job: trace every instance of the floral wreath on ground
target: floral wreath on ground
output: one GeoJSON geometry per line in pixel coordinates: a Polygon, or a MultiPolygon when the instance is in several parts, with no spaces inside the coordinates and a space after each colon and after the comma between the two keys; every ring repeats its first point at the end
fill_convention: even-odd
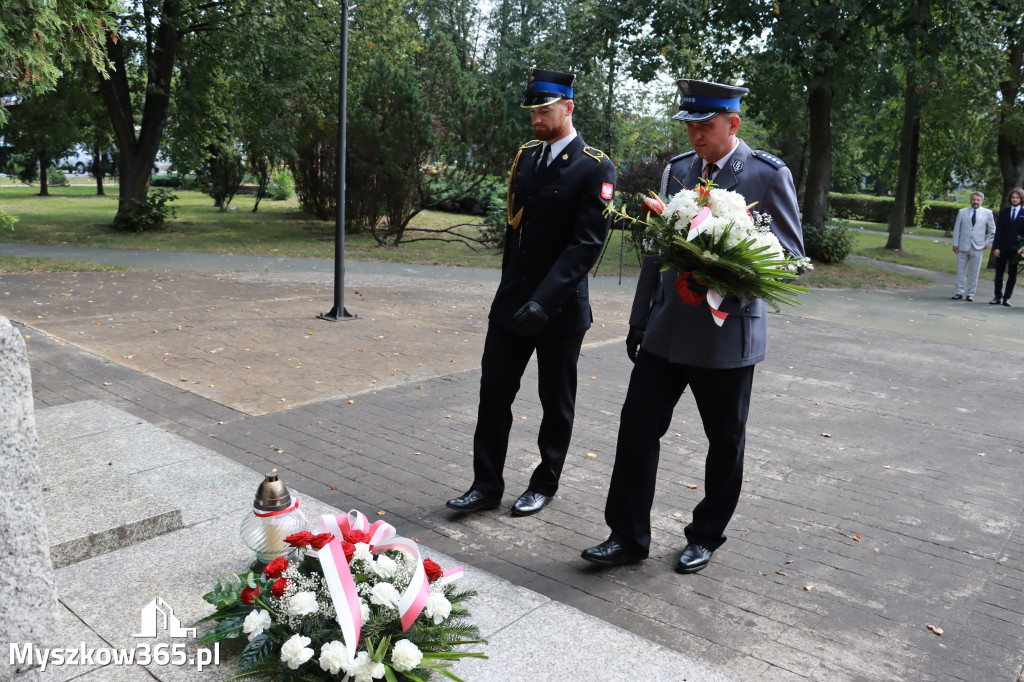
{"type": "Polygon", "coordinates": [[[381,520],[371,525],[361,513],[354,511],[321,518],[317,535],[303,530],[284,539],[296,552],[296,559],[276,558],[258,575],[251,571],[219,582],[203,598],[216,607],[216,612],[198,622],[213,620],[220,622],[202,637],[203,643],[243,637],[249,639],[239,658],[236,679],[260,677],[278,680],[349,680],[365,682],[383,678],[390,682],[428,680],[435,671],[453,680],[460,680],[449,669],[453,661],[468,657],[487,658],[484,654],[459,650],[462,646],[485,643],[463,603],[477,594],[471,590],[458,591],[451,582],[462,575],[461,567],[445,571],[432,559],[421,560],[415,542],[395,535],[394,528],[381,520]]]}
{"type": "Polygon", "coordinates": [[[649,212],[646,220],[628,215],[624,207],[617,209],[610,203],[607,212],[621,219],[644,227],[643,250],[662,264],[662,270],[675,269],[678,273],[676,287],[682,301],[695,306],[707,300],[716,324],[722,325],[726,317],[718,308],[725,296],[745,300],[762,298],[777,311],[779,304],[796,304],[795,296],[807,290],[789,282],[806,269],[814,269],[808,258],[793,256],[786,251],[770,228],[771,217],[765,213],[751,212],[743,196],[735,192],[718,188],[709,180],[701,180],[697,188],[680,190],[667,202],[653,191],[643,200],[649,212]]]}

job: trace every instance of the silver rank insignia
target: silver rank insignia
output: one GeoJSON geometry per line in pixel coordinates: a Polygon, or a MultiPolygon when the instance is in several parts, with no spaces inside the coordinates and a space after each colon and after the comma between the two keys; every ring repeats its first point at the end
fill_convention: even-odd
{"type": "Polygon", "coordinates": [[[738,173],[742,171],[743,167],[743,161],[736,159],[732,164],[732,169],[734,173],[738,173]]]}

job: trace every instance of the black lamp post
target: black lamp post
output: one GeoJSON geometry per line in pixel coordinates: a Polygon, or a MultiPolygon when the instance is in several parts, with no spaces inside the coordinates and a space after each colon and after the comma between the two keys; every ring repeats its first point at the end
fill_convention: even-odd
{"type": "Polygon", "coordinates": [[[347,62],[348,18],[349,0],[342,0],[342,21],[340,49],[339,102],[337,145],[337,186],[338,190],[335,227],[335,262],[334,305],[330,311],[316,316],[320,319],[333,321],[354,319],[358,316],[349,313],[344,306],[344,270],[346,146],[347,110],[347,62]]]}

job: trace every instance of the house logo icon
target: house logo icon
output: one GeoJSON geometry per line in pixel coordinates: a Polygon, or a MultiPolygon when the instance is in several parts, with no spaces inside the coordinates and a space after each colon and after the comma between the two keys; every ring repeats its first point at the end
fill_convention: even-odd
{"type": "Polygon", "coordinates": [[[178,618],[174,616],[172,607],[161,598],[157,597],[150,601],[141,611],[141,632],[132,636],[138,638],[153,638],[158,636],[158,631],[164,630],[170,638],[180,638],[195,637],[196,628],[183,628],[178,618]]]}

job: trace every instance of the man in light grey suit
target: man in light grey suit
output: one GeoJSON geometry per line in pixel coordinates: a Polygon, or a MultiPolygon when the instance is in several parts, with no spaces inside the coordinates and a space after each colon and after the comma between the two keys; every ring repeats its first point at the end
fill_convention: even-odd
{"type": "Polygon", "coordinates": [[[975,294],[984,252],[993,244],[996,228],[993,212],[989,209],[982,207],[984,197],[983,193],[976,191],[970,195],[970,207],[961,209],[958,213],[953,232],[953,251],[957,257],[956,290],[952,300],[965,300],[971,303],[975,294]]]}
{"type": "MultiPolygon", "coordinates": [[[[614,466],[604,517],[611,531],[608,541],[584,551],[581,558],[597,565],[613,566],[642,560],[648,556],[651,539],[651,516],[658,466],[660,441],[670,426],[675,406],[687,386],[691,389],[709,444],[704,485],[705,497],[694,509],[692,521],[685,529],[687,544],[674,565],[679,573],[692,573],[705,568],[712,554],[725,540],[724,531],[737,505],[741,489],[745,435],[755,364],[765,358],[767,305],[764,300],[725,299],[719,309],[729,314],[722,327],[716,325],[702,296],[696,305],[685,303],[676,287],[680,274],[671,269],[661,272],[661,264],[649,256],[643,262],[630,318],[626,352],[634,365],[621,415],[614,466]]],[[[693,151],[673,158],[665,170],[661,190],[663,197],[694,188],[702,177],[712,179],[717,187],[738,192],[759,211],[771,216],[771,228],[784,248],[797,258],[804,255],[797,197],[791,173],[783,161],[764,151],[753,151],[736,134],[740,124],[739,103],[747,88],[684,79],[677,81],[682,93],[682,109],[673,119],[685,122],[693,151]]],[[[694,281],[687,286],[700,294],[707,290],[694,281]]]]}

